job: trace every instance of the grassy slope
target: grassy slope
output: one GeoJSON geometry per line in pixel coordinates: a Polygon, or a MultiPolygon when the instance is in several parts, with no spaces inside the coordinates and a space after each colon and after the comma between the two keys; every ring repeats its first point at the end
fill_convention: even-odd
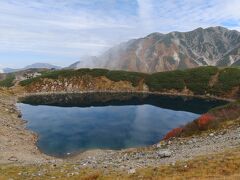
{"type": "Polygon", "coordinates": [[[42,78],[59,79],[57,78],[63,77],[68,78],[88,75],[93,77],[104,76],[113,81],[127,81],[131,82],[136,87],[142,79],[146,83],[151,91],[162,91],[173,90],[182,91],[185,87],[192,91],[195,94],[199,95],[210,94],[220,96],[225,93],[240,85],[240,68],[231,68],[219,69],[216,67],[207,66],[209,67],[201,67],[192,69],[184,70],[179,70],[168,72],[162,72],[151,74],[147,74],[135,72],[119,71],[112,71],[104,69],[83,69],[72,71],[74,70],[63,70],[44,73],[42,76],[36,78],[23,81],[20,83],[22,86],[26,86],[32,83],[37,82],[42,78]],[[216,82],[211,86],[210,83],[211,79],[216,74],[218,78],[216,82]]]}

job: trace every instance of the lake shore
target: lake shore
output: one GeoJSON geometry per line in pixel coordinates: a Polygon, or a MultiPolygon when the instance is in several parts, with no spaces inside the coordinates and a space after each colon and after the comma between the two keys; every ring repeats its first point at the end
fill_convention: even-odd
{"type": "MultiPolygon", "coordinates": [[[[48,156],[39,151],[36,145],[37,137],[34,133],[29,131],[26,127],[25,121],[21,119],[21,113],[16,109],[17,98],[32,95],[46,95],[46,93],[23,94],[23,93],[17,95],[7,90],[0,90],[0,99],[1,103],[0,110],[1,117],[0,120],[1,126],[0,149],[1,153],[0,158],[0,164],[20,165],[18,166],[33,164],[49,164],[56,165],[54,164],[74,163],[79,169],[86,168],[93,168],[93,169],[121,171],[129,173],[134,173],[138,168],[155,167],[168,164],[174,164],[179,161],[187,161],[195,158],[199,156],[208,156],[209,154],[223,152],[228,149],[232,149],[240,147],[240,125],[225,129],[207,132],[202,135],[195,135],[188,138],[177,138],[167,141],[162,141],[156,145],[140,148],[133,148],[116,151],[108,150],[97,150],[87,151],[82,153],[70,154],[66,157],[61,159],[48,156]]],[[[160,95],[166,95],[179,96],[179,94],[175,94],[157,93],[160,95]]],[[[155,93],[143,92],[139,92],[137,93],[150,94],[157,94],[155,93]]],[[[196,96],[202,98],[208,98],[206,97],[196,96]]],[[[86,92],[89,93],[96,93],[94,92],[86,92]]],[[[231,102],[234,100],[228,100],[231,102]]]]}
{"type": "Polygon", "coordinates": [[[125,94],[131,94],[149,95],[153,95],[170,96],[177,97],[179,96],[189,98],[195,98],[210,99],[220,100],[229,102],[233,102],[236,101],[235,99],[219,97],[218,96],[206,95],[197,95],[181,93],[177,93],[161,92],[142,91],[81,91],[77,92],[51,92],[25,93],[18,95],[18,98],[22,98],[32,96],[38,96],[53,95],[57,95],[76,94],[82,94],[89,95],[97,93],[114,94],[120,94],[118,95],[125,94]]]}
{"type": "Polygon", "coordinates": [[[41,153],[36,146],[37,136],[36,134],[26,129],[26,122],[21,117],[21,112],[19,112],[15,105],[17,101],[17,98],[12,92],[4,90],[0,90],[0,126],[1,124],[0,132],[1,136],[0,137],[0,164],[7,164],[11,163],[18,164],[29,164],[42,163],[46,163],[53,160],[55,161],[55,158],[49,157],[41,153]]]}

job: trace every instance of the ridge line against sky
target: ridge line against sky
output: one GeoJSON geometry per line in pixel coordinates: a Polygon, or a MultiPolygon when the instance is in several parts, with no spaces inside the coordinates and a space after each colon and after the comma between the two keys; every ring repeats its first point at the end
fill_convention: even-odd
{"type": "Polygon", "coordinates": [[[240,30],[240,0],[233,0],[229,1],[223,0],[126,0],[29,0],[5,0],[0,2],[0,68],[7,67],[19,68],[37,62],[46,62],[62,66],[66,66],[76,61],[80,60],[80,57],[91,55],[98,55],[112,46],[129,39],[143,37],[153,32],[160,32],[165,33],[173,31],[188,31],[199,27],[222,26],[232,29],[240,30]]]}

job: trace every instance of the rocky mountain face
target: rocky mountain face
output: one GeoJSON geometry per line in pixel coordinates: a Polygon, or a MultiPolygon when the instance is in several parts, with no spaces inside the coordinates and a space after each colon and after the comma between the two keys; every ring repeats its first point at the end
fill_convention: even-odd
{"type": "Polygon", "coordinates": [[[232,66],[240,64],[240,32],[233,30],[229,30],[222,27],[211,27],[205,29],[201,28],[188,32],[172,32],[167,34],[155,33],[151,34],[144,38],[131,40],[110,49],[99,57],[95,57],[94,61],[84,64],[78,62],[74,65],[70,68],[76,69],[84,67],[94,67],[123,70],[135,71],[151,73],[156,72],[190,68],[207,65],[220,66],[232,66]]]}

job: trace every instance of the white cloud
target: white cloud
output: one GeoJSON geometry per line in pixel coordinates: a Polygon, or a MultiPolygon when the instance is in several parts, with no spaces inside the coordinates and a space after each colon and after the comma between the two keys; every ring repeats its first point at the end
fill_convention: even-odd
{"type": "MultiPolygon", "coordinates": [[[[182,0],[180,1],[176,0],[162,1],[156,4],[156,1],[148,0],[138,0],[139,6],[140,17],[144,15],[144,21],[148,21],[149,24],[153,25],[151,28],[152,31],[160,31],[167,32],[176,30],[183,31],[192,30],[193,28],[202,27],[215,26],[224,24],[223,22],[231,20],[235,20],[240,21],[240,4],[239,0],[228,1],[222,0],[210,0],[212,1],[204,0],[182,0]],[[151,3],[151,5],[146,5],[146,3],[151,3]]],[[[240,24],[239,27],[234,28],[240,28],[240,24]]]]}
{"type": "MultiPolygon", "coordinates": [[[[157,1],[153,0],[122,0],[121,2],[114,0],[34,0],[30,1],[20,0],[7,0],[5,1],[0,1],[0,52],[19,52],[23,51],[26,52],[47,54],[60,56],[60,55],[77,58],[86,55],[96,55],[102,52],[111,46],[117,44],[122,41],[147,35],[148,33],[155,32],[184,31],[191,30],[200,26],[203,27],[221,25],[227,24],[229,21],[240,22],[240,5],[239,0],[226,1],[226,0],[167,0],[161,0],[157,1]]],[[[240,23],[229,25],[229,28],[240,30],[240,23]]]]}
{"type": "MultiPolygon", "coordinates": [[[[118,33],[116,32],[131,28],[131,24],[124,21],[117,17],[109,17],[102,13],[96,11],[95,14],[84,9],[79,9],[79,12],[74,10],[70,6],[79,1],[32,1],[27,2],[19,0],[21,1],[0,1],[0,42],[1,44],[0,51],[10,50],[40,52],[54,54],[62,54],[74,56],[79,56],[87,54],[97,54],[107,48],[112,44],[114,35],[109,32],[118,33]]],[[[81,3],[88,3],[86,1],[81,3]]]]}

